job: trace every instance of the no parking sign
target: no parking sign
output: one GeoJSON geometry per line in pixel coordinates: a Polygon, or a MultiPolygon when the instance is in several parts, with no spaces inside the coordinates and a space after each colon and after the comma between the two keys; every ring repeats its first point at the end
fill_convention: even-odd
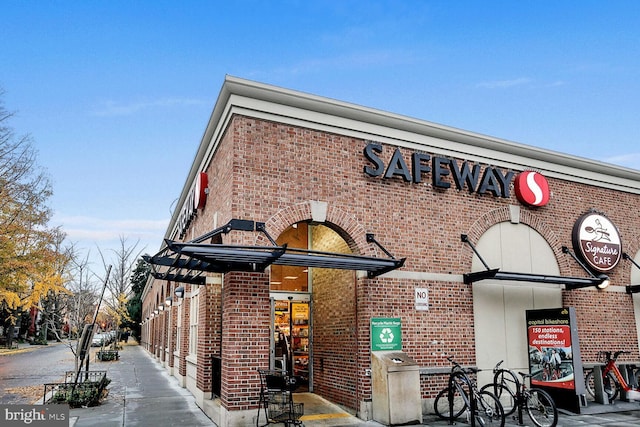
{"type": "Polygon", "coordinates": [[[401,318],[371,318],[371,351],[394,351],[402,349],[401,334],[401,318]]]}

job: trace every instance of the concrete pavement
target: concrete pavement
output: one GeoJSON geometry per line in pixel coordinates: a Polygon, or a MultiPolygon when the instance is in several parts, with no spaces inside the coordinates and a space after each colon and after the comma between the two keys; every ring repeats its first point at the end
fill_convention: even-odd
{"type": "Polygon", "coordinates": [[[119,426],[171,426],[175,425],[192,426],[214,426],[213,422],[197,406],[193,397],[187,390],[179,386],[176,379],[170,376],[142,347],[135,345],[127,345],[120,352],[120,361],[101,363],[98,369],[94,363],[93,369],[107,370],[107,376],[111,381],[108,387],[109,393],[101,405],[95,407],[70,409],[71,426],[79,427],[92,426],[114,427],[119,426]]]}
{"type": "MultiPolygon", "coordinates": [[[[107,370],[107,375],[111,382],[108,387],[109,394],[101,405],[91,408],[70,409],[70,426],[82,427],[87,426],[169,426],[173,425],[194,426],[216,426],[196,404],[192,395],[185,389],[179,386],[177,380],[169,375],[154,358],[138,345],[125,345],[120,354],[120,361],[96,363],[92,360],[91,370],[107,370]]],[[[558,426],[562,427],[633,426],[640,426],[640,402],[616,402],[611,405],[600,405],[590,402],[581,415],[561,411],[558,426]]],[[[337,406],[312,393],[301,393],[294,396],[295,401],[304,403],[304,415],[302,419],[305,427],[378,427],[382,425],[374,421],[363,421],[337,406]]],[[[433,414],[425,414],[422,426],[448,426],[448,421],[439,419],[433,414]]],[[[0,355],[36,351],[41,347],[22,344],[18,348],[10,350],[0,349],[0,355]]],[[[510,417],[506,422],[506,427],[518,426],[517,420],[510,417]]],[[[524,425],[533,426],[532,421],[524,414],[524,425]]],[[[460,420],[456,425],[465,425],[460,420]]]]}
{"type": "MultiPolygon", "coordinates": [[[[72,409],[70,413],[71,425],[76,427],[95,426],[115,427],[120,426],[216,426],[196,404],[192,395],[185,389],[179,386],[176,379],[168,375],[164,368],[141,347],[136,345],[128,345],[123,348],[119,361],[100,363],[100,370],[107,369],[107,376],[111,379],[108,396],[101,405],[91,408],[72,409]]],[[[591,405],[584,410],[591,413],[577,415],[563,412],[560,415],[558,426],[563,427],[606,426],[610,427],[640,425],[640,403],[618,402],[613,405],[591,405]]],[[[295,394],[294,401],[305,402],[303,422],[305,427],[345,427],[349,426],[370,427],[378,427],[383,426],[375,421],[363,421],[316,395],[309,393],[295,394]]],[[[423,426],[448,426],[447,420],[441,420],[432,414],[424,414],[423,426]]],[[[517,421],[512,418],[507,421],[506,426],[518,426],[517,421]]],[[[524,425],[534,425],[525,413],[524,425]]],[[[456,425],[465,425],[463,421],[456,425]]]]}

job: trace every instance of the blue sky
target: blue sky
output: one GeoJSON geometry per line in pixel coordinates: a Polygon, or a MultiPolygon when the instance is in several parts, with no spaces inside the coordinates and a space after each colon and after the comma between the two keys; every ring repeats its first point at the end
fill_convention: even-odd
{"type": "Polygon", "coordinates": [[[22,1],[4,0],[0,17],[0,84],[5,108],[16,113],[10,124],[18,134],[30,134],[39,153],[39,164],[48,171],[55,191],[49,203],[54,210],[53,225],[61,225],[76,246],[96,254],[98,247],[108,254],[122,236],[152,254],[158,247],[226,74],[345,101],[534,146],[640,169],[640,119],[640,1],[254,1],[232,2],[204,1],[22,1]]]}

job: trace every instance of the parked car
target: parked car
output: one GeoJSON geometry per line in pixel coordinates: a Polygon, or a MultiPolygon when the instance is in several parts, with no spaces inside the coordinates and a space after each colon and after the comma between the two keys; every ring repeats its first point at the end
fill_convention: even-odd
{"type": "Polygon", "coordinates": [[[99,347],[108,343],[107,339],[105,335],[100,333],[96,333],[93,337],[91,345],[93,347],[99,347]]]}

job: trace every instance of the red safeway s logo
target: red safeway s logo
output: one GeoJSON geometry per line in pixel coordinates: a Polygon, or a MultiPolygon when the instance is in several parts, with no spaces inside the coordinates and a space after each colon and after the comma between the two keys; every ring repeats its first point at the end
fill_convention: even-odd
{"type": "Polygon", "coordinates": [[[550,194],[548,183],[545,177],[540,173],[533,171],[520,172],[515,178],[514,183],[514,188],[517,199],[525,205],[539,207],[544,206],[549,202],[550,194]]]}

